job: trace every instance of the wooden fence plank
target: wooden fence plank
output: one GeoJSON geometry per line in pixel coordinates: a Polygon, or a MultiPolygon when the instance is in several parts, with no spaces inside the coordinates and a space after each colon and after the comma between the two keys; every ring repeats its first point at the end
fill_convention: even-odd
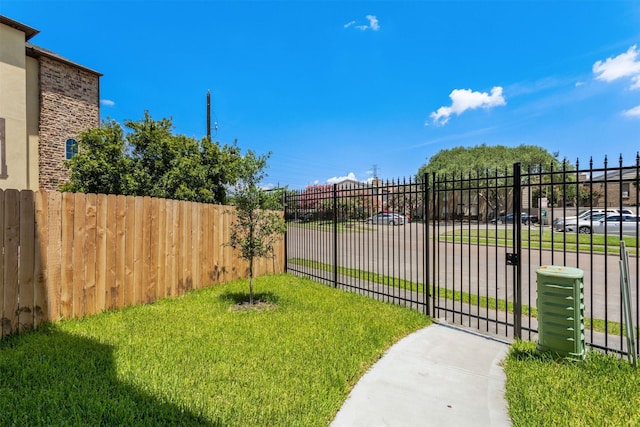
{"type": "Polygon", "coordinates": [[[224,231],[223,232],[224,224],[224,218],[226,215],[223,207],[218,206],[218,220],[216,224],[217,230],[217,236],[218,258],[217,262],[218,270],[218,283],[225,283],[226,275],[225,254],[227,250],[225,246],[224,231]]]}
{"type": "Polygon", "coordinates": [[[220,206],[213,206],[215,220],[214,220],[211,228],[212,238],[212,245],[215,250],[212,263],[212,268],[214,277],[212,278],[214,283],[219,284],[221,280],[221,263],[222,251],[220,233],[221,227],[221,223],[220,206]]]}
{"type": "Polygon", "coordinates": [[[186,219],[186,203],[179,201],[178,204],[178,221],[176,225],[177,227],[177,238],[176,259],[177,277],[178,295],[184,294],[185,286],[185,273],[186,243],[187,242],[185,229],[186,219]]]}
{"type": "Polygon", "coordinates": [[[107,247],[107,224],[109,220],[107,213],[107,195],[98,194],[96,200],[96,294],[96,312],[104,311],[107,307],[106,295],[107,289],[107,275],[106,271],[107,247]]]}
{"type": "Polygon", "coordinates": [[[20,208],[19,212],[20,220],[20,241],[19,264],[19,286],[18,327],[20,331],[33,329],[34,323],[34,289],[35,285],[34,274],[35,252],[35,204],[33,191],[27,190],[20,191],[20,208]]]}
{"type": "Polygon", "coordinates": [[[202,246],[203,244],[202,252],[200,270],[200,276],[201,286],[205,287],[209,286],[211,282],[208,275],[210,266],[210,233],[209,235],[210,215],[211,212],[209,204],[204,204],[202,211],[201,226],[202,246]]]}
{"type": "Polygon", "coordinates": [[[166,294],[165,281],[166,267],[165,263],[166,245],[166,199],[158,199],[158,248],[156,260],[157,270],[157,282],[156,291],[159,298],[163,298],[169,296],[166,294]]]}
{"type": "Polygon", "coordinates": [[[65,318],[70,318],[73,314],[73,245],[75,194],[71,193],[62,193],[62,221],[61,228],[62,232],[61,251],[62,273],[60,288],[60,315],[65,318]]]}
{"type": "Polygon", "coordinates": [[[135,214],[134,243],[134,287],[133,291],[134,299],[134,304],[142,304],[144,301],[142,289],[143,283],[143,255],[144,235],[143,230],[144,214],[143,197],[135,197],[135,214]]]}
{"type": "MultiPolygon", "coordinates": [[[[242,260],[236,250],[228,246],[225,255],[225,260],[229,268],[230,274],[225,281],[235,280],[241,277],[243,264],[242,260]]],[[[229,209],[229,213],[225,216],[224,237],[224,242],[227,243],[231,240],[231,235],[230,231],[232,225],[236,220],[235,208],[229,209]]]]}
{"type": "Polygon", "coordinates": [[[146,302],[149,303],[158,299],[157,290],[157,271],[158,267],[157,263],[158,255],[159,230],[158,221],[158,198],[151,198],[148,202],[148,209],[149,227],[148,236],[149,242],[148,247],[149,251],[147,254],[146,262],[148,266],[148,275],[146,289],[146,302]]]}
{"type": "Polygon", "coordinates": [[[178,284],[179,279],[178,272],[178,260],[177,253],[180,247],[179,244],[179,225],[180,218],[179,203],[176,201],[171,201],[172,219],[172,223],[170,224],[171,234],[170,264],[171,265],[170,284],[170,296],[177,296],[179,287],[178,284]]]}
{"type": "Polygon", "coordinates": [[[223,283],[237,279],[238,266],[233,257],[235,250],[226,244],[230,241],[230,234],[228,231],[235,219],[235,210],[230,208],[224,209],[222,229],[221,228],[222,236],[222,243],[224,248],[223,253],[223,264],[225,267],[223,271],[225,272],[223,279],[223,283]]]}
{"type": "Polygon", "coordinates": [[[150,261],[151,257],[150,244],[150,240],[151,218],[149,214],[151,209],[151,198],[146,195],[143,199],[143,203],[144,219],[143,219],[141,239],[143,241],[142,254],[142,277],[139,285],[141,288],[141,304],[152,302],[148,300],[148,285],[150,273],[150,261]]]}
{"type": "Polygon", "coordinates": [[[34,278],[35,282],[34,287],[34,327],[38,327],[47,318],[48,312],[46,305],[47,265],[47,251],[48,241],[47,230],[48,228],[47,193],[43,191],[39,191],[34,194],[35,200],[35,210],[36,214],[35,221],[35,241],[34,278]]]}
{"type": "Polygon", "coordinates": [[[184,261],[183,265],[184,273],[184,291],[186,292],[193,289],[193,280],[191,268],[192,250],[192,204],[187,202],[182,202],[185,207],[184,228],[184,261]]]}
{"type": "Polygon", "coordinates": [[[48,215],[48,227],[47,234],[48,238],[47,257],[47,311],[48,313],[47,320],[56,320],[60,318],[60,308],[62,276],[62,194],[59,192],[52,191],[47,193],[48,215]]]}
{"type": "Polygon", "coordinates": [[[118,308],[117,302],[118,300],[118,291],[116,281],[116,241],[117,231],[116,210],[117,196],[113,194],[107,195],[107,211],[106,238],[106,292],[105,299],[107,309],[113,309],[118,308]]]}
{"type": "Polygon", "coordinates": [[[125,255],[124,298],[124,306],[128,306],[133,305],[135,300],[134,291],[134,263],[135,255],[134,251],[136,236],[135,231],[135,197],[131,196],[126,196],[126,220],[125,255]]]}
{"type": "Polygon", "coordinates": [[[96,302],[97,298],[96,290],[97,258],[97,194],[87,194],[85,200],[85,273],[84,300],[85,314],[90,315],[97,312],[97,306],[96,302]]]}
{"type": "Polygon", "coordinates": [[[75,193],[74,198],[73,238],[72,273],[73,286],[72,295],[72,317],[79,317],[85,315],[85,275],[86,263],[85,259],[86,253],[86,236],[85,232],[86,226],[86,194],[75,193]]]}
{"type": "Polygon", "coordinates": [[[19,240],[19,229],[20,225],[19,216],[19,194],[18,190],[5,190],[5,199],[4,222],[5,228],[4,243],[5,257],[4,280],[4,312],[2,321],[3,325],[3,334],[12,333],[16,331],[18,324],[17,312],[18,308],[18,262],[19,240]]]}
{"type": "Polygon", "coordinates": [[[163,294],[166,296],[171,296],[172,267],[173,234],[174,219],[173,214],[173,204],[171,200],[165,200],[165,229],[164,255],[163,262],[164,267],[163,288],[163,294]]]}
{"type": "Polygon", "coordinates": [[[126,196],[122,195],[118,195],[116,198],[116,250],[116,259],[115,280],[117,292],[117,296],[116,307],[121,308],[125,306],[125,291],[126,293],[125,278],[126,250],[126,210],[127,206],[126,196]]]}
{"type": "Polygon", "coordinates": [[[215,206],[209,206],[209,220],[207,233],[209,237],[209,258],[207,267],[207,271],[208,283],[211,284],[216,283],[217,280],[215,274],[215,256],[218,251],[215,246],[216,242],[215,234],[216,215],[216,211],[215,206]]]}
{"type": "Polygon", "coordinates": [[[201,284],[199,280],[199,257],[201,256],[200,237],[201,236],[200,229],[200,203],[190,203],[192,216],[191,221],[191,274],[191,288],[196,289],[201,287],[201,284]]]}

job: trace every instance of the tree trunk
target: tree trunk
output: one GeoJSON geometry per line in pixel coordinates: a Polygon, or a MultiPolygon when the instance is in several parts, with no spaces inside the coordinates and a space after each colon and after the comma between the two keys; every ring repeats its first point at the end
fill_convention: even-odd
{"type": "Polygon", "coordinates": [[[249,269],[250,289],[250,305],[254,305],[253,296],[253,259],[252,257],[249,261],[249,269]]]}

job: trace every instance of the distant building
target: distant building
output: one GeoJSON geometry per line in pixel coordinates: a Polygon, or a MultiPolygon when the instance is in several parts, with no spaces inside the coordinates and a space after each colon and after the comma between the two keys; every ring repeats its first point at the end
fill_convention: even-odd
{"type": "Polygon", "coordinates": [[[593,207],[606,207],[639,206],[639,191],[638,184],[640,181],[640,167],[636,166],[635,167],[613,168],[583,181],[583,188],[587,190],[591,189],[594,194],[593,207]]]}
{"type": "Polygon", "coordinates": [[[34,45],[29,42],[39,31],[0,15],[0,189],[55,189],[68,180],[68,170],[63,162],[74,154],[76,137],[85,129],[100,127],[99,95],[99,79],[102,74],[64,58],[55,53],[34,45]]]}

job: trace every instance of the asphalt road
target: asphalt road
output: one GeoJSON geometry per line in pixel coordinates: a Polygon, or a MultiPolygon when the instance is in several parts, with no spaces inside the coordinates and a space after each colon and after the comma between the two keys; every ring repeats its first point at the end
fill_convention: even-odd
{"type": "MultiPolygon", "coordinates": [[[[337,257],[339,266],[368,271],[417,283],[437,283],[443,288],[512,301],[517,270],[506,262],[506,254],[513,251],[511,246],[481,245],[462,243],[451,243],[433,239],[433,235],[448,233],[461,228],[459,224],[454,226],[442,224],[434,234],[432,226],[427,232],[422,223],[412,223],[401,226],[371,225],[337,232],[337,257]],[[429,254],[429,260],[425,263],[425,253],[429,254]]],[[[523,249],[521,256],[521,276],[523,304],[536,307],[536,271],[540,266],[549,265],[576,267],[584,271],[584,294],[585,316],[617,322],[621,322],[621,312],[619,254],[606,255],[602,253],[576,252],[567,245],[566,250],[550,249],[523,249]]],[[[310,259],[331,265],[334,261],[333,232],[291,224],[288,233],[288,257],[310,259]]],[[[632,280],[632,301],[637,301],[638,277],[638,257],[633,255],[630,259],[630,276],[632,280]]],[[[553,233],[555,242],[562,242],[563,233],[553,233]]],[[[463,224],[465,230],[473,231],[476,224],[463,224]]],[[[484,230],[485,224],[478,224],[484,230]]],[[[544,231],[553,232],[548,227],[544,231]]]]}

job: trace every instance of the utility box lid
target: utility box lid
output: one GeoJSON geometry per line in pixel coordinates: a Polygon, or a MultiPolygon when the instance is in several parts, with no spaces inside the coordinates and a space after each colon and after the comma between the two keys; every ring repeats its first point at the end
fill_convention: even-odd
{"type": "Polygon", "coordinates": [[[584,275],[584,271],[580,269],[571,267],[548,265],[542,266],[537,269],[537,274],[540,274],[544,276],[559,277],[569,279],[582,279],[584,275]]]}

